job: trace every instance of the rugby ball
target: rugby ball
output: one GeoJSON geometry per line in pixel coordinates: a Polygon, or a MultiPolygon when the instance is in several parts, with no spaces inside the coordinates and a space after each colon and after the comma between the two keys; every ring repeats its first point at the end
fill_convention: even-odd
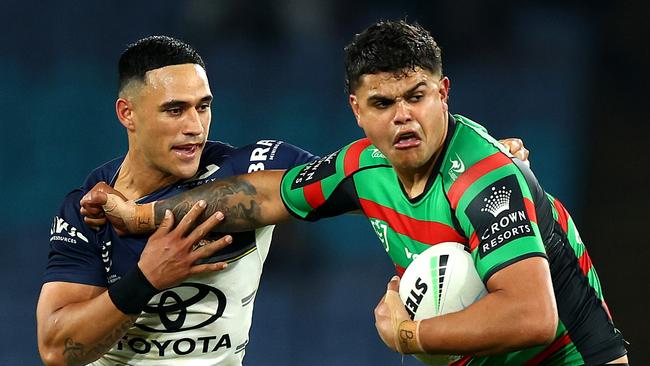
{"type": "MultiPolygon", "coordinates": [[[[476,270],[471,255],[465,249],[463,244],[452,242],[447,242],[434,245],[418,255],[406,269],[400,281],[399,295],[408,313],[413,320],[421,320],[462,310],[485,295],[487,291],[476,270]]],[[[418,354],[414,356],[421,361],[430,365],[446,365],[461,358],[463,356],[418,354]]]]}

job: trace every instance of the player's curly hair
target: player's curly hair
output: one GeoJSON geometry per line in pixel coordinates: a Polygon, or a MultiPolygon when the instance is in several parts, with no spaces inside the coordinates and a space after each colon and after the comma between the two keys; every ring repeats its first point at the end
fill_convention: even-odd
{"type": "Polygon", "coordinates": [[[419,67],[433,73],[442,75],[442,66],[441,51],[434,39],[428,31],[416,23],[410,24],[403,20],[397,21],[379,21],[355,36],[350,44],[345,47],[346,89],[347,93],[353,93],[359,85],[360,78],[365,74],[372,74],[382,72],[407,72],[419,67]]]}
{"type": "Polygon", "coordinates": [[[144,81],[146,72],[166,66],[190,63],[199,65],[205,69],[205,65],[201,57],[193,47],[177,39],[168,36],[154,35],[139,40],[132,44],[128,45],[126,49],[122,54],[118,63],[118,72],[119,76],[118,85],[118,93],[132,80],[144,81]]]}

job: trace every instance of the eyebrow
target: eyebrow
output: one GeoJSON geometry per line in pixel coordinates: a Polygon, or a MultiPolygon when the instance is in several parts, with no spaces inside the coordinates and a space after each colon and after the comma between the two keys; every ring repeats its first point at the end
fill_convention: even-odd
{"type": "MultiPolygon", "coordinates": [[[[170,100],[160,105],[159,110],[163,111],[174,108],[178,108],[179,107],[184,108],[188,107],[192,104],[188,102],[183,100],[170,100]]],[[[211,95],[207,95],[200,99],[199,103],[208,102],[212,101],[213,100],[213,96],[211,95]]]]}
{"type": "MultiPolygon", "coordinates": [[[[383,95],[377,94],[371,96],[367,98],[367,103],[372,103],[378,101],[392,101],[395,99],[383,95]]],[[[407,95],[412,94],[416,90],[423,85],[427,85],[426,81],[421,81],[405,92],[403,95],[407,95]]]]}

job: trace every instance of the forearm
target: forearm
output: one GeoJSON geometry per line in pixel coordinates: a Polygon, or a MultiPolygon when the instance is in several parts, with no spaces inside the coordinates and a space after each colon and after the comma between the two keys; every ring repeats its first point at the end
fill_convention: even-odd
{"type": "Polygon", "coordinates": [[[82,365],[94,361],[110,349],[125,333],[133,324],[138,317],[134,315],[127,315],[117,309],[106,292],[90,300],[67,305],[49,315],[43,322],[39,322],[39,344],[41,351],[41,356],[47,365],[82,365]]]}
{"type": "Polygon", "coordinates": [[[480,355],[497,354],[547,343],[551,341],[557,324],[553,319],[546,319],[538,317],[545,311],[538,312],[535,304],[524,304],[517,302],[506,293],[496,292],[489,294],[461,312],[452,313],[424,320],[420,323],[419,335],[422,346],[426,353],[445,354],[469,354],[480,355]]]}
{"type": "Polygon", "coordinates": [[[248,230],[271,224],[275,224],[288,219],[289,215],[281,201],[280,194],[280,183],[284,171],[263,171],[215,181],[167,199],[155,202],[153,210],[155,226],[161,223],[166,209],[172,210],[177,221],[187,214],[193,205],[200,200],[204,200],[208,206],[199,218],[199,223],[219,210],[226,217],[218,227],[219,231],[231,232],[248,230]]]}
{"type": "Polygon", "coordinates": [[[474,354],[479,355],[496,354],[548,343],[552,341],[557,330],[558,316],[547,260],[541,257],[532,257],[512,264],[492,275],[487,285],[489,293],[462,311],[428,319],[422,321],[419,330],[420,341],[424,350],[429,353],[446,354],[474,354]]]}

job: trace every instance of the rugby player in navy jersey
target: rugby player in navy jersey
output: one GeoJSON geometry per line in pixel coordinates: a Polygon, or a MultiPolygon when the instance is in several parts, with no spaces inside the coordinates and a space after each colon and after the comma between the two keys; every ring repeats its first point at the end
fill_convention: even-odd
{"type": "Polygon", "coordinates": [[[154,36],[143,39],[128,47],[119,60],[119,90],[115,107],[118,119],[127,131],[128,151],[125,156],[112,160],[92,171],[84,183],[65,197],[51,227],[49,259],[37,308],[38,346],[42,360],[47,365],[194,365],[241,365],[247,343],[253,305],[262,269],[270,244],[273,227],[202,240],[224,216],[215,212],[206,222],[196,227],[196,218],[205,208],[204,202],[193,206],[191,213],[176,225],[172,216],[151,236],[119,236],[110,225],[91,231],[80,215],[80,200],[98,181],[107,182],[130,200],[143,203],[168,197],[219,178],[265,169],[285,169],[311,160],[313,155],[280,141],[265,140],[238,149],[222,142],[207,141],[211,118],[212,97],[203,60],[192,47],[173,38],[154,36]]]}
{"type": "Polygon", "coordinates": [[[462,242],[472,254],[476,270],[488,289],[488,294],[460,312],[412,322],[397,294],[399,279],[393,279],[375,311],[378,334],[388,347],[402,353],[465,354],[453,366],[477,365],[627,365],[625,341],[613,322],[604,301],[598,277],[570,215],[558,200],[543,191],[530,169],[505,151],[483,127],[465,117],[448,113],[449,79],[443,75],[440,49],[427,30],[402,21],[376,23],[356,36],[346,50],[346,66],[350,104],[358,123],[369,138],[358,140],[321,159],[283,172],[267,171],[216,181],[174,197],[143,205],[126,202],[114,194],[105,195],[107,218],[123,229],[133,233],[146,233],[155,228],[168,208],[179,218],[188,213],[189,204],[203,198],[208,203],[207,213],[222,209],[227,216],[221,229],[248,229],[281,221],[291,215],[309,221],[362,209],[400,274],[417,255],[432,245],[448,241],[462,242]]]}

